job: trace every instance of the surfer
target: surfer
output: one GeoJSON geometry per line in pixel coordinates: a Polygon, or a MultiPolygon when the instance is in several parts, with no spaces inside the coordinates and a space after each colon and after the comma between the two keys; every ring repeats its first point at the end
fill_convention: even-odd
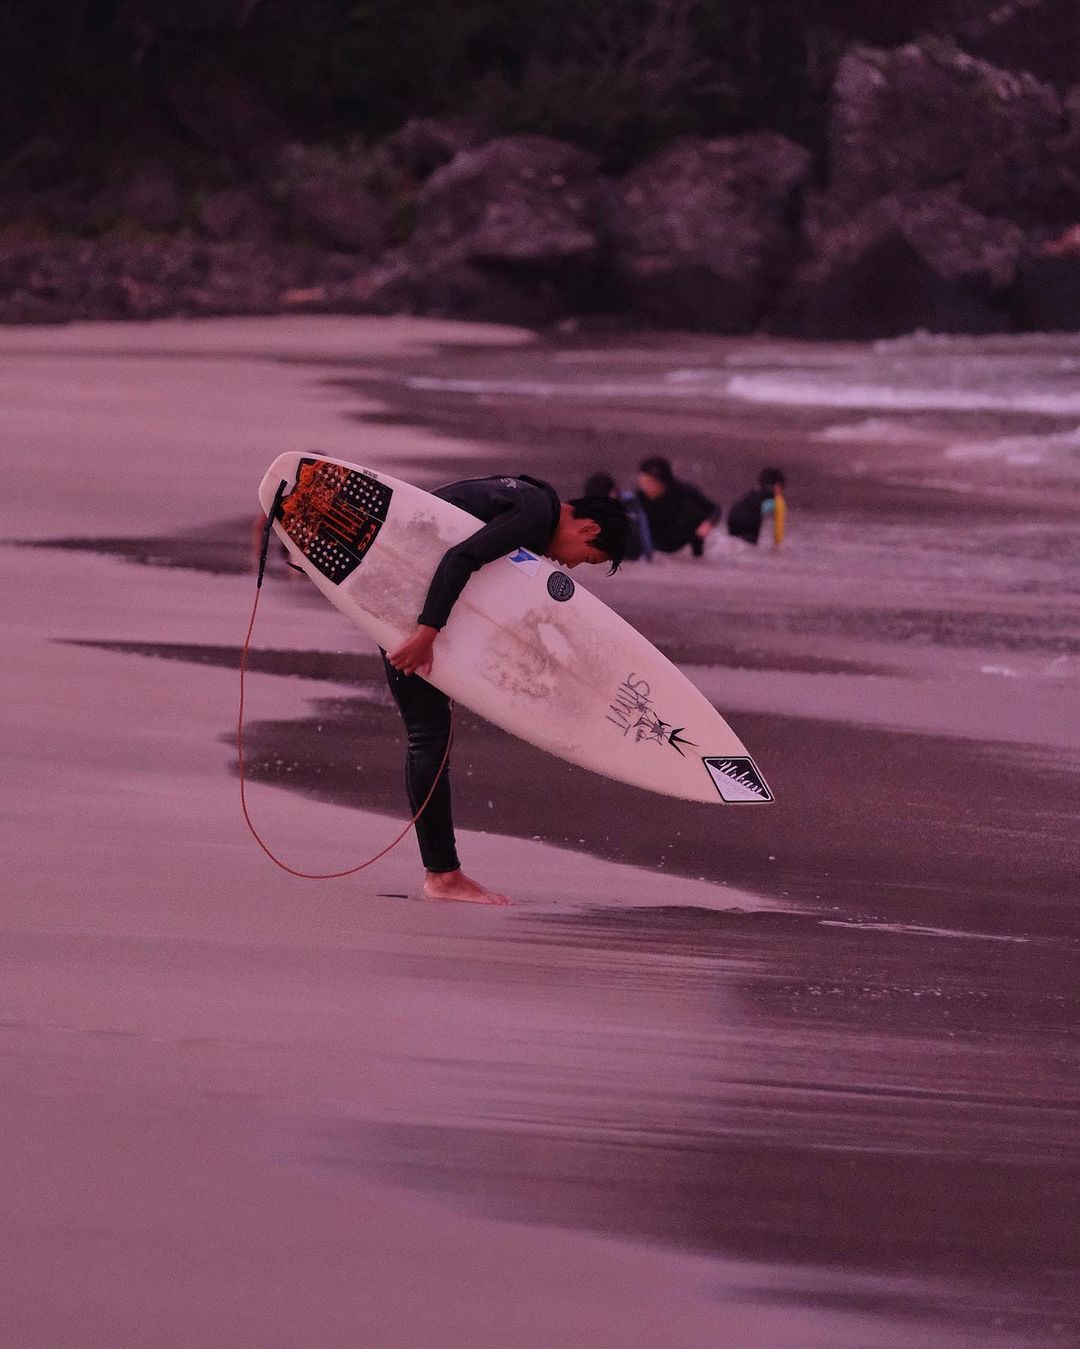
{"type": "Polygon", "coordinates": [[[733,504],[728,513],[727,526],[729,534],[753,545],[758,543],[760,532],[766,519],[772,518],[774,546],[779,547],[783,541],[786,521],[785,476],[778,468],[764,468],[759,475],[757,487],[746,493],[733,504]]]}
{"type": "Polygon", "coordinates": [[[675,478],[671,463],[661,456],[648,457],[639,465],[637,497],[648,523],[653,546],[658,551],[673,554],[688,544],[694,557],[699,558],[703,555],[705,540],[722,515],[722,510],[695,486],[675,478]]]}
{"type": "Polygon", "coordinates": [[[584,483],[583,496],[607,497],[620,501],[626,509],[628,520],[628,537],[624,560],[629,561],[643,560],[652,561],[653,547],[648,521],[636,493],[629,489],[620,490],[612,476],[606,472],[600,471],[591,475],[584,483]]]}
{"type": "Polygon", "coordinates": [[[522,548],[547,557],[568,571],[580,564],[609,565],[609,574],[617,569],[625,555],[629,522],[622,502],[606,497],[581,497],[564,503],[549,484],[527,476],[468,479],[439,488],[433,494],[477,517],[483,524],[475,533],[446,552],[435,571],[414,633],[384,658],[387,680],[407,730],[406,787],[414,813],[432,793],[415,827],[425,872],[423,892],[427,898],[507,905],[508,897],[485,888],[462,872],[456,848],[448,763],[431,791],[446,752],[451,723],[450,700],[422,677],[431,667],[434,645],[468,579],[482,566],[522,548]]]}

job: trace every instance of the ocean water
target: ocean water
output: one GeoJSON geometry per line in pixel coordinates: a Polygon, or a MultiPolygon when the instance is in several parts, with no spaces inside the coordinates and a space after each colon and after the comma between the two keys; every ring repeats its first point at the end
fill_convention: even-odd
{"type": "Polygon", "coordinates": [[[726,344],[719,357],[707,348],[692,363],[678,358],[693,354],[661,346],[651,352],[599,349],[556,353],[547,360],[531,352],[527,367],[504,372],[505,365],[467,375],[424,373],[404,376],[405,386],[418,392],[532,400],[572,400],[619,405],[629,402],[723,405],[855,414],[813,432],[820,441],[903,444],[943,441],[944,463],[983,459],[1022,469],[1043,466],[1080,480],[1080,337],[1030,335],[1013,338],[914,337],[866,345],[818,347],[763,341],[726,344]]]}
{"type": "Polygon", "coordinates": [[[869,585],[934,587],[956,600],[987,594],[1048,600],[1080,595],[1080,336],[1037,335],[983,338],[917,335],[883,343],[816,346],[764,339],[722,342],[710,339],[515,354],[461,371],[443,366],[400,376],[411,393],[475,405],[518,405],[523,418],[542,422],[561,405],[596,409],[596,425],[603,434],[605,412],[624,418],[639,409],[655,421],[671,413],[673,456],[678,466],[679,418],[695,414],[767,429],[776,422],[788,444],[799,437],[804,461],[839,478],[877,479],[887,487],[935,493],[940,500],[935,519],[898,521],[887,513],[869,529],[843,510],[800,502],[797,460],[791,472],[789,557],[809,577],[845,572],[869,585]]]}

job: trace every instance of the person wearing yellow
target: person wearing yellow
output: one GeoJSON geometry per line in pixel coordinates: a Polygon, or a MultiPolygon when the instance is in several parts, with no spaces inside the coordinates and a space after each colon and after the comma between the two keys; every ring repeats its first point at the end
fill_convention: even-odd
{"type": "Polygon", "coordinates": [[[784,491],[787,482],[784,475],[778,468],[764,468],[759,475],[757,487],[738,499],[728,511],[727,526],[729,534],[753,545],[758,543],[761,530],[766,520],[772,518],[773,545],[779,547],[784,539],[787,509],[784,491]]]}

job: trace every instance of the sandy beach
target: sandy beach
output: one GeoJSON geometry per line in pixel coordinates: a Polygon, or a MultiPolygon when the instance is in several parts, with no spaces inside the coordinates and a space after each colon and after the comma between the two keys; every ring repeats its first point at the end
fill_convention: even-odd
{"type": "MultiPolygon", "coordinates": [[[[3,703],[5,889],[0,978],[0,1346],[4,1349],[405,1346],[811,1349],[1072,1345],[1080,1342],[1078,1148],[1080,664],[1080,341],[1073,338],[912,339],[861,346],[567,330],[555,339],[516,329],[415,320],[314,317],[0,329],[5,474],[3,703]],[[750,746],[779,799],[770,811],[728,812],[646,795],[569,767],[463,714],[453,771],[466,868],[516,900],[499,912],[420,903],[413,840],[354,880],[306,883],[273,868],[243,828],[235,767],[236,667],[253,595],[251,528],[260,476],[279,452],[319,449],[430,485],[479,472],[531,472],[572,496],[598,467],[628,481],[640,457],[661,452],[727,504],[771,461],[790,476],[791,538],[779,553],[717,544],[701,563],[672,558],[585,582],[685,668],[750,746]]],[[[294,867],[333,871],[379,850],[403,822],[402,735],[373,651],[305,581],[272,564],[254,640],[248,696],[253,811],[266,837],[294,867]]]]}

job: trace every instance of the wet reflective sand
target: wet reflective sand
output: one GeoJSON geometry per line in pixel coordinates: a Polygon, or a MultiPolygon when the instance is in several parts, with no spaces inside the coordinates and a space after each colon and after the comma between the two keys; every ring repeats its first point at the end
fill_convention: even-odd
{"type": "MultiPolygon", "coordinates": [[[[4,912],[0,1046],[2,1083],[5,1346],[396,1343],[851,1346],[1067,1345],[1080,1339],[1077,835],[1078,636],[1072,467],[1048,381],[1073,348],[1013,353],[1024,409],[934,407],[915,355],[821,349],[657,339],[649,346],[454,349],[452,333],[336,323],[167,327],[141,356],[116,355],[139,329],[3,334],[4,364],[25,398],[13,416],[33,455],[8,498],[8,532],[52,546],[2,552],[12,609],[5,663],[6,844],[12,881],[4,912]],[[463,715],[454,783],[470,868],[517,894],[513,911],[480,914],[418,903],[409,847],[357,882],[310,886],[273,872],[239,827],[233,772],[236,656],[250,601],[248,486],[299,435],[430,482],[494,466],[548,474],[569,495],[583,467],[627,472],[645,446],[700,465],[719,453],[718,488],[734,490],[765,451],[793,466],[792,550],[778,558],[717,554],[702,572],[676,560],[592,585],[698,677],[752,747],[779,798],[776,810],[735,814],[646,797],[563,765],[463,715]],[[760,392],[795,360],[823,368],[831,406],[721,400],[706,376],[727,360],[760,392]],[[907,423],[838,410],[846,384],[924,391],[907,423]],[[201,427],[191,472],[161,476],[192,435],[181,413],[209,389],[217,401],[213,445],[201,427]],[[566,397],[500,389],[523,374],[566,397]],[[1003,458],[955,450],[1023,437],[1003,458]],[[98,480],[87,468],[107,448],[116,466],[98,480]]],[[[253,654],[249,739],[259,822],[292,862],[330,869],[377,850],[400,815],[401,737],[372,657],[309,587],[273,570],[253,654]]],[[[960,342],[940,354],[936,401],[973,402],[960,342]]]]}

